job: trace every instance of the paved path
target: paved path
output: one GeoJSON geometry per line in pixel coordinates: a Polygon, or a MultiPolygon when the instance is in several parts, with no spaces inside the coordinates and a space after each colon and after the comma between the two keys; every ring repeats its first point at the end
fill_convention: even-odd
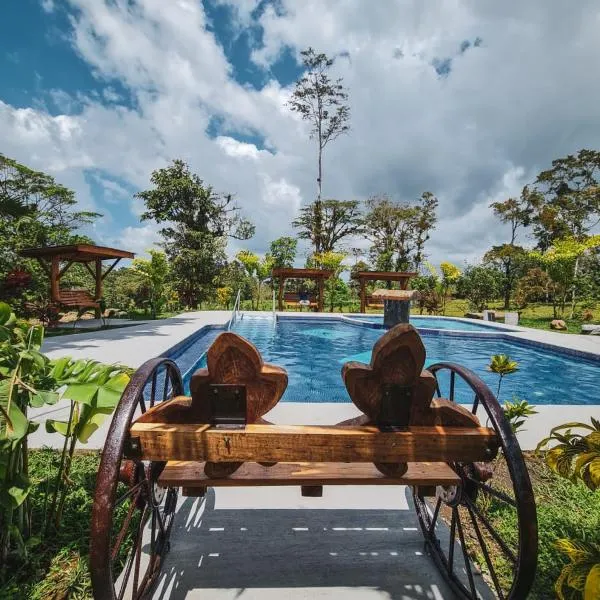
{"type": "Polygon", "coordinates": [[[455,598],[424,549],[423,540],[407,489],[403,486],[325,487],[323,498],[302,498],[299,488],[255,488],[210,490],[205,499],[183,498],[172,530],[171,549],[162,568],[162,575],[154,595],[154,600],[301,600],[402,600],[447,600],[455,598]]]}

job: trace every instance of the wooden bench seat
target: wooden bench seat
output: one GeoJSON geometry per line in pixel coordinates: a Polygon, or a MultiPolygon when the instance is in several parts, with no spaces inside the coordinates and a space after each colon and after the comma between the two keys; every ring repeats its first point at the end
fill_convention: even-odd
{"type": "Polygon", "coordinates": [[[90,308],[99,308],[99,305],[88,291],[84,290],[60,290],[60,295],[58,299],[59,304],[65,307],[90,308]]]}
{"type": "Polygon", "coordinates": [[[284,302],[286,307],[298,307],[302,308],[304,306],[314,309],[318,309],[318,304],[315,297],[311,295],[308,296],[309,304],[307,305],[300,305],[300,295],[297,293],[284,293],[284,302]]]}
{"type": "Polygon", "coordinates": [[[384,303],[379,299],[374,298],[372,295],[367,295],[366,298],[366,307],[370,308],[379,309],[383,309],[384,307],[384,303]]]}
{"type": "Polygon", "coordinates": [[[425,462],[409,464],[406,473],[400,477],[392,477],[384,475],[371,463],[315,463],[283,462],[268,468],[256,463],[245,463],[236,472],[225,478],[209,478],[204,471],[205,463],[186,461],[169,461],[159,478],[159,484],[165,486],[180,486],[186,488],[207,487],[288,486],[342,485],[416,485],[420,486],[443,485],[456,485],[461,482],[456,473],[445,463],[440,462],[434,463],[425,462]]]}

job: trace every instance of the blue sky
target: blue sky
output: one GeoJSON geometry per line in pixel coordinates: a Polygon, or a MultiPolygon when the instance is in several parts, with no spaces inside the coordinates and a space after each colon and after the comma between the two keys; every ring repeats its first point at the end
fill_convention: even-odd
{"type": "MultiPolygon", "coordinates": [[[[50,174],[75,191],[82,208],[94,208],[105,215],[89,233],[100,243],[127,247],[140,254],[159,241],[157,225],[140,221],[141,205],[132,195],[149,185],[149,173],[179,156],[218,191],[233,193],[241,210],[257,224],[257,235],[244,246],[263,253],[273,238],[294,233],[291,224],[301,206],[315,198],[316,151],[305,124],[285,107],[294,82],[301,73],[299,52],[310,45],[336,59],[331,76],[342,77],[350,95],[351,132],[326,148],[324,163],[324,194],[329,197],[362,200],[381,193],[412,202],[428,189],[440,198],[440,224],[426,249],[432,262],[476,260],[492,245],[506,241],[507,231],[494,220],[488,204],[516,194],[556,157],[600,145],[600,123],[597,106],[600,84],[593,76],[600,57],[600,7],[592,0],[567,5],[557,0],[493,3],[382,0],[371,4],[358,0],[4,0],[0,34],[0,152],[50,174]]],[[[366,247],[365,240],[353,240],[352,246],[366,247]]],[[[230,254],[242,248],[231,242],[230,254]]]]}
{"type": "MultiPolygon", "coordinates": [[[[4,7],[4,17],[0,22],[0,50],[4,58],[0,75],[0,100],[18,108],[35,107],[53,116],[80,114],[84,105],[78,97],[91,97],[106,106],[117,105],[136,110],[136,97],[119,78],[100,75],[80,56],[72,42],[72,19],[77,10],[73,6],[59,0],[48,1],[34,0],[9,0],[4,7]]],[[[303,71],[290,50],[286,49],[268,68],[258,66],[249,59],[253,47],[261,44],[262,30],[258,25],[240,31],[233,26],[234,8],[206,0],[201,3],[207,19],[206,31],[213,33],[231,66],[233,79],[241,85],[259,90],[271,79],[275,79],[282,85],[292,84],[303,71]]],[[[84,177],[92,197],[100,212],[107,214],[124,226],[136,226],[140,221],[123,203],[115,200],[113,183],[124,191],[117,196],[132,195],[139,189],[122,178],[100,169],[84,169],[84,177]]],[[[206,130],[209,137],[214,138],[225,132],[234,139],[254,145],[259,149],[264,149],[265,141],[259,131],[248,129],[237,131],[228,127],[218,113],[211,120],[206,130]]],[[[267,4],[277,5],[270,0],[262,0],[252,12],[252,18],[259,18],[267,4]]]]}

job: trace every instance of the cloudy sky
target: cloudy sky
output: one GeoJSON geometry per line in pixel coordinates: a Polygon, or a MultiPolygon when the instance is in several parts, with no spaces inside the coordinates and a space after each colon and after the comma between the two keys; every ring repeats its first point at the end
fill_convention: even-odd
{"type": "Polygon", "coordinates": [[[440,222],[427,249],[432,262],[475,260],[492,244],[505,241],[507,232],[492,218],[489,203],[516,194],[556,157],[600,145],[599,109],[600,7],[596,1],[516,0],[497,2],[474,0],[376,0],[4,0],[0,28],[0,152],[48,173],[76,191],[81,206],[104,213],[91,234],[97,242],[142,252],[158,240],[155,224],[139,221],[141,207],[132,194],[148,186],[151,171],[180,156],[215,189],[234,193],[241,208],[257,225],[256,237],[245,245],[262,253],[273,238],[292,233],[290,224],[301,205],[315,198],[315,144],[308,140],[306,126],[284,107],[299,73],[298,53],[309,45],[336,58],[334,72],[349,87],[352,132],[326,148],[323,195],[340,199],[362,199],[379,192],[409,202],[428,189],[440,198],[440,222]]]}

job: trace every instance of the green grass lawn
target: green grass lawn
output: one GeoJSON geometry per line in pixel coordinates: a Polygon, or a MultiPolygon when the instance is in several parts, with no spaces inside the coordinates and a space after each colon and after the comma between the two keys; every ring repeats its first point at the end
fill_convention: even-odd
{"type": "MultiPolygon", "coordinates": [[[[59,531],[30,544],[28,561],[13,564],[6,572],[4,584],[0,584],[0,598],[10,600],[54,600],[91,598],[91,586],[88,566],[90,515],[99,456],[99,452],[78,452],[75,457],[71,477],[73,484],[67,498],[62,527],[59,531]]],[[[538,569],[534,590],[530,598],[541,600],[554,598],[553,585],[565,561],[563,557],[553,546],[555,540],[562,537],[600,541],[600,493],[594,493],[581,484],[574,484],[553,474],[540,458],[529,453],[526,458],[533,484],[538,510],[540,540],[538,569]]],[[[31,451],[30,466],[34,489],[31,496],[33,503],[33,530],[38,531],[43,523],[46,491],[59,462],[59,452],[52,450],[31,451]]],[[[511,521],[503,521],[503,513],[499,510],[494,516],[494,523],[501,530],[511,531],[511,521]]]]}

